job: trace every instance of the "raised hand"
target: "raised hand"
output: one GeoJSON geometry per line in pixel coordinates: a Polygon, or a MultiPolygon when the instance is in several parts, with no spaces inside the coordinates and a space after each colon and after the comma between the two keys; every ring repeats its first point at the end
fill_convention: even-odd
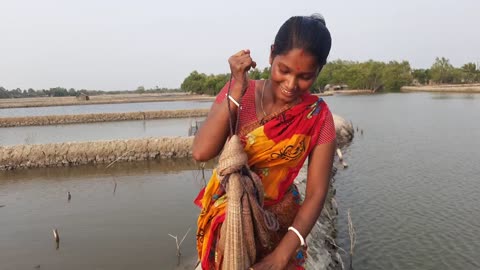
{"type": "Polygon", "coordinates": [[[248,77],[247,72],[252,68],[256,68],[256,62],[252,59],[250,54],[250,50],[246,49],[247,50],[242,50],[231,56],[228,60],[232,76],[236,83],[240,83],[243,90],[247,85],[248,81],[248,77]]]}

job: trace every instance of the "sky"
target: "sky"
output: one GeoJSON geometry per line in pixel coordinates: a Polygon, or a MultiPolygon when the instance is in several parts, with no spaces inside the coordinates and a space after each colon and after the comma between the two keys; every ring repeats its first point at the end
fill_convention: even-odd
{"type": "Polygon", "coordinates": [[[138,86],[153,87],[179,88],[183,80],[193,71],[209,74],[229,73],[228,58],[241,49],[250,49],[252,57],[260,68],[268,67],[269,49],[281,24],[291,16],[319,13],[324,16],[332,37],[332,47],[329,60],[337,59],[359,61],[375,60],[379,61],[408,60],[413,68],[429,68],[437,57],[446,57],[454,66],[459,67],[468,62],[480,63],[480,0],[329,0],[284,1],[280,0],[247,0],[236,2],[225,0],[184,0],[168,1],[130,0],[0,0],[0,85],[8,89],[20,88],[46,89],[58,86],[68,88],[96,90],[135,90],[138,86]]]}

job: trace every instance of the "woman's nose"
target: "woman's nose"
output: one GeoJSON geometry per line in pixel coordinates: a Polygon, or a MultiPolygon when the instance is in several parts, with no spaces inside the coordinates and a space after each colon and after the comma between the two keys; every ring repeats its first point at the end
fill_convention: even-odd
{"type": "Polygon", "coordinates": [[[289,91],[294,90],[297,88],[297,81],[295,77],[292,76],[288,78],[287,82],[287,86],[289,91]]]}

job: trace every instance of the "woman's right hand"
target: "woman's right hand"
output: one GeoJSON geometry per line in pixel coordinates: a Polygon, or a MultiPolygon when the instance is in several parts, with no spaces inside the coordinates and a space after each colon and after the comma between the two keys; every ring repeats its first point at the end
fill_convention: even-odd
{"type": "Polygon", "coordinates": [[[232,76],[236,84],[238,83],[242,85],[241,89],[245,89],[248,84],[248,79],[247,72],[252,68],[256,68],[256,62],[252,60],[250,54],[250,50],[246,49],[247,50],[242,50],[231,56],[228,60],[232,76]]]}

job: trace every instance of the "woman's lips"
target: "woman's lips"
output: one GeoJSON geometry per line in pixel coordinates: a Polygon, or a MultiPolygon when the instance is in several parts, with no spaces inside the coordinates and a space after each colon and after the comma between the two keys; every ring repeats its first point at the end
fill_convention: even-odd
{"type": "Polygon", "coordinates": [[[289,91],[283,88],[281,90],[282,93],[288,96],[293,96],[294,95],[294,91],[289,91]]]}

